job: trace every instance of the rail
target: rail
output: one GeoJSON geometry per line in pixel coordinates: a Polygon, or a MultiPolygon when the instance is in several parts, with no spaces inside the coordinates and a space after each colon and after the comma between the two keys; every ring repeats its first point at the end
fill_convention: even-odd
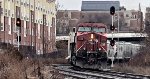
{"type": "Polygon", "coordinates": [[[130,73],[126,73],[120,72],[112,71],[108,69],[109,70],[93,70],[81,69],[81,68],[76,70],[74,67],[68,65],[62,66],[64,65],[60,65],[58,66],[54,66],[56,67],[54,68],[59,70],[59,73],[64,74],[66,76],[75,78],[90,79],[100,79],[98,78],[107,79],[150,79],[150,76],[148,75],[138,75],[130,73]]]}

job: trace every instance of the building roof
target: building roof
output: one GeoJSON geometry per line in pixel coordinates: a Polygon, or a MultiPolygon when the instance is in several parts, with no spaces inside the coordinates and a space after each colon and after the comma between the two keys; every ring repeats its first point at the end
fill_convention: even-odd
{"type": "Polygon", "coordinates": [[[118,1],[82,1],[81,11],[109,11],[111,6],[114,6],[117,12],[119,10],[120,6],[120,2],[118,1]]]}

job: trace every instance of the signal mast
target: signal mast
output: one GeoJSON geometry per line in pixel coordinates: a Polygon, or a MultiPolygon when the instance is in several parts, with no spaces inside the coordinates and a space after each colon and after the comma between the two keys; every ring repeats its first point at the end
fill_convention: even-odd
{"type": "Polygon", "coordinates": [[[20,47],[19,43],[21,42],[21,38],[20,33],[19,35],[21,28],[20,30],[21,26],[21,19],[20,18],[16,18],[16,25],[18,28],[17,33],[17,37],[16,37],[18,44],[18,52],[19,50],[19,45],[20,47]]]}
{"type": "Polygon", "coordinates": [[[110,26],[111,33],[112,35],[112,39],[110,41],[111,48],[113,48],[113,53],[112,51],[113,55],[111,60],[112,62],[111,67],[113,67],[113,65],[114,57],[113,57],[115,53],[115,48],[116,50],[115,45],[115,41],[113,36],[114,34],[115,28],[114,24],[114,20],[115,8],[113,5],[111,8],[110,6],[110,13],[112,16],[112,24],[110,26]]]}

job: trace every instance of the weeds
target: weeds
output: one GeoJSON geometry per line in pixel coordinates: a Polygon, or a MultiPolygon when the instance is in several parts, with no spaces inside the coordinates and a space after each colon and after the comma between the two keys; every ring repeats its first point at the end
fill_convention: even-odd
{"type": "Polygon", "coordinates": [[[60,73],[55,74],[51,73],[51,71],[55,71],[55,72],[57,71],[50,66],[50,65],[54,63],[56,64],[57,63],[64,63],[66,62],[62,60],[64,59],[58,58],[59,59],[47,58],[43,58],[39,57],[38,59],[38,57],[33,59],[34,58],[29,58],[23,57],[23,56],[19,51],[18,52],[16,48],[11,47],[3,50],[0,51],[4,53],[0,53],[0,79],[28,79],[32,78],[37,79],[51,79],[51,77],[53,74],[53,77],[58,77],[60,78],[52,78],[55,79],[63,79],[63,75],[59,74],[60,73]],[[49,66],[47,67],[50,67],[45,70],[45,67],[49,66]],[[48,75],[52,74],[51,76],[48,75]],[[47,75],[49,76],[44,76],[47,75]]]}

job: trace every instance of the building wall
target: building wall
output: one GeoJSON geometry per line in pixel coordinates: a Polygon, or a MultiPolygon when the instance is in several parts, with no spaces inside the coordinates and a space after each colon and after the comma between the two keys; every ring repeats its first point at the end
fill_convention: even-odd
{"type": "Polygon", "coordinates": [[[145,20],[149,21],[150,23],[150,7],[147,7],[146,10],[145,16],[145,20]]]}
{"type": "Polygon", "coordinates": [[[53,51],[55,48],[55,46],[51,44],[48,43],[52,42],[55,43],[55,38],[56,34],[55,29],[56,31],[56,26],[55,22],[56,15],[55,0],[1,0],[0,3],[1,11],[0,22],[1,24],[0,39],[1,42],[9,43],[14,45],[17,46],[17,35],[16,31],[18,30],[18,26],[17,28],[15,22],[17,17],[21,19],[21,27],[20,32],[21,40],[20,45],[31,46],[37,47],[36,48],[36,53],[41,54],[43,54],[43,47],[43,41],[46,41],[45,44],[49,44],[48,45],[46,49],[50,49],[45,51],[44,53],[47,53],[53,51]],[[45,18],[45,20],[43,20],[43,19],[43,14],[45,18]],[[44,29],[44,35],[43,32],[43,27],[44,29]],[[48,48],[52,47],[51,48],[51,49],[48,48]],[[44,28],[43,26],[44,24],[44,28]],[[44,40],[43,39],[44,37],[44,40]]]}

